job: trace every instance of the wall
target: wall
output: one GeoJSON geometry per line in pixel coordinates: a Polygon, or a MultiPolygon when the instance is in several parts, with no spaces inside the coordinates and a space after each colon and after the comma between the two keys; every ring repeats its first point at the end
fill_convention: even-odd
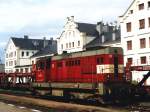
{"type": "MultiPolygon", "coordinates": [[[[134,2],[125,13],[122,17],[118,18],[120,19],[121,29],[121,44],[124,50],[124,58],[125,64],[124,62],[125,66],[128,58],[132,58],[133,59],[132,66],[150,65],[150,31],[150,27],[148,21],[149,16],[150,18],[150,7],[148,7],[148,1],[150,0],[135,0],[134,2]],[[145,28],[143,29],[139,29],[139,20],[142,20],[140,19],[145,19],[145,28]],[[146,39],[146,47],[144,48],[140,48],[140,39],[141,39],[144,38],[146,39]],[[127,32],[126,25],[126,23],[128,23],[130,22],[132,23],[131,32],[127,32]],[[127,50],[127,41],[131,41],[130,40],[132,41],[132,50],[127,50]],[[144,57],[142,56],[146,56],[146,64],[141,64],[140,57],[144,57]],[[142,3],[144,3],[144,9],[140,10],[139,9],[138,5],[142,3]],[[133,10],[133,13],[131,13],[132,11],[130,10],[133,10]]],[[[133,72],[133,80],[141,80],[143,76],[143,74],[145,74],[149,71],[144,71],[146,72],[133,72]]],[[[149,84],[150,86],[150,82],[149,80],[147,84],[149,84]]]]}

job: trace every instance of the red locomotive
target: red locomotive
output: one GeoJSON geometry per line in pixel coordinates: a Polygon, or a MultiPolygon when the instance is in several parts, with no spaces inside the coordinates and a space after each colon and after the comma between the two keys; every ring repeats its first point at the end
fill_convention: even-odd
{"type": "Polygon", "coordinates": [[[95,50],[86,51],[74,53],[69,53],[71,54],[66,53],[59,55],[39,60],[37,63],[36,80],[36,82],[56,82],[75,83],[79,83],[77,82],[84,83],[100,83],[116,81],[122,81],[123,79],[123,53],[121,48],[115,48],[109,47],[107,48],[106,48],[95,50]]]}
{"type": "Polygon", "coordinates": [[[116,47],[102,47],[100,48],[94,49],[73,53],[64,53],[61,55],[57,55],[49,57],[41,58],[39,59],[32,69],[32,73],[7,73],[9,74],[4,73],[0,73],[0,87],[8,89],[8,88],[25,89],[29,89],[33,92],[39,94],[46,95],[44,94],[55,96],[62,96],[68,99],[73,98],[92,99],[100,100],[104,99],[111,100],[112,98],[116,99],[121,98],[127,98],[132,95],[134,96],[141,95],[145,95],[146,92],[142,85],[145,80],[150,76],[150,71],[137,86],[133,86],[131,83],[127,81],[126,77],[131,71],[132,67],[128,66],[124,72],[123,61],[123,52],[122,48],[116,47]]]}
{"type": "Polygon", "coordinates": [[[40,88],[40,90],[49,90],[48,93],[53,95],[60,96],[86,97],[90,97],[94,95],[97,95],[104,96],[117,93],[119,94],[119,92],[126,88],[125,83],[123,64],[123,52],[122,48],[116,47],[105,47],[95,50],[89,50],[80,52],[72,53],[65,53],[61,55],[58,55],[47,58],[39,59],[39,61],[37,61],[35,73],[36,75],[36,82],[33,83],[33,87],[37,89],[38,88],[40,88]],[[121,87],[124,86],[124,88],[121,87]]]}

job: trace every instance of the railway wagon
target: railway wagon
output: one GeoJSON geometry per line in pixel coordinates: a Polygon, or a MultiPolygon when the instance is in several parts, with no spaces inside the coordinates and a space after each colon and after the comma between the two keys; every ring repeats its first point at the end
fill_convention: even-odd
{"type": "Polygon", "coordinates": [[[104,48],[100,48],[96,50],[90,50],[73,53],[65,53],[61,55],[58,55],[41,59],[37,62],[35,73],[36,75],[36,81],[37,82],[33,83],[33,87],[37,90],[44,91],[44,94],[45,93],[57,96],[73,97],[84,98],[89,98],[95,96],[103,96],[114,95],[112,94],[119,96],[121,91],[125,91],[126,86],[125,82],[123,66],[123,52],[122,48],[116,47],[106,47],[104,48]],[[124,86],[124,88],[121,87],[124,86]]]}

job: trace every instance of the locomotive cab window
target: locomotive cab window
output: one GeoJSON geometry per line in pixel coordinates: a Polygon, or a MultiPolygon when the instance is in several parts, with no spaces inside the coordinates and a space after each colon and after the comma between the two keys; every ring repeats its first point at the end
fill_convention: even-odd
{"type": "Polygon", "coordinates": [[[51,63],[51,59],[49,57],[46,61],[46,67],[47,69],[50,68],[51,63]]]}
{"type": "Polygon", "coordinates": [[[44,63],[45,62],[40,62],[37,66],[37,68],[39,68],[43,70],[45,66],[44,63]]]}
{"type": "Polygon", "coordinates": [[[62,66],[62,62],[58,62],[57,65],[57,67],[61,68],[62,66]]]}
{"type": "Polygon", "coordinates": [[[75,65],[78,66],[80,65],[80,60],[75,60],[75,65]]]}

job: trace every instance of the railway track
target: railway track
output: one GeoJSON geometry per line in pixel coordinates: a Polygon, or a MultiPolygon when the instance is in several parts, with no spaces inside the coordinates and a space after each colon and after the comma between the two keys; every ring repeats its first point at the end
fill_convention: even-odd
{"type": "Polygon", "coordinates": [[[150,102],[143,102],[145,103],[140,103],[131,105],[125,108],[131,112],[150,112],[150,102]]]}
{"type": "Polygon", "coordinates": [[[77,99],[67,100],[61,97],[44,96],[33,96],[31,92],[27,91],[26,92],[22,91],[18,91],[4,90],[0,90],[0,93],[5,94],[17,96],[22,96],[31,98],[35,98],[47,100],[60,102],[64,103],[75,104],[85,105],[103,107],[109,108],[110,107],[120,109],[124,109],[130,112],[150,112],[150,101],[144,102],[146,103],[140,103],[144,101],[143,99],[141,102],[141,99],[135,99],[135,101],[131,101],[124,103],[120,103],[116,104],[118,103],[111,104],[107,105],[109,104],[101,104],[95,101],[89,100],[81,100],[77,99]]]}

